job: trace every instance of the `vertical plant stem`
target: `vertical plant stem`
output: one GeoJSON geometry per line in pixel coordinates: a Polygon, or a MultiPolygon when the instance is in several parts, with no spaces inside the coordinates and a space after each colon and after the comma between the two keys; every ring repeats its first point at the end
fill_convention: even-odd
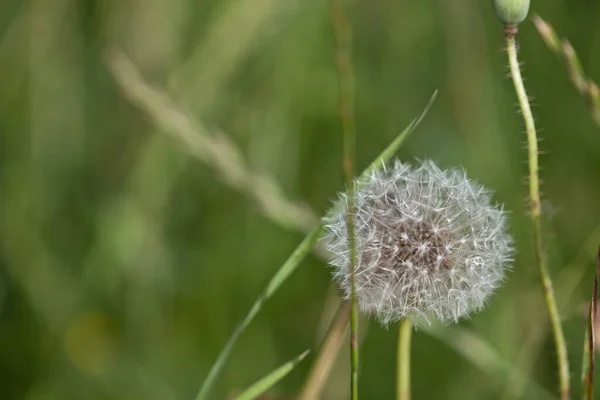
{"type": "Polygon", "coordinates": [[[410,383],[410,355],[412,331],[412,324],[410,320],[405,318],[400,321],[397,354],[397,400],[410,400],[411,396],[410,383]]]}
{"type": "Polygon", "coordinates": [[[525,124],[527,137],[529,166],[529,188],[531,215],[533,225],[536,256],[538,266],[546,304],[552,328],[557,354],[560,385],[560,399],[565,400],[570,399],[570,388],[569,365],[566,345],[554,292],[544,253],[542,237],[539,184],[538,145],[534,120],[526,91],[524,86],[517,55],[516,30],[506,29],[506,42],[511,74],[525,124]]]}
{"type": "Polygon", "coordinates": [[[583,376],[584,400],[593,400],[594,396],[594,382],[595,360],[596,338],[597,314],[598,290],[598,282],[600,274],[600,247],[598,253],[596,275],[595,275],[588,316],[588,325],[586,331],[584,347],[584,361],[582,370],[583,376]]]}
{"type": "Polygon", "coordinates": [[[339,83],[339,111],[344,137],[344,149],[343,164],[348,190],[348,198],[347,227],[350,252],[351,286],[351,313],[350,317],[351,337],[350,343],[351,357],[351,400],[358,400],[358,310],[356,294],[356,279],[355,272],[357,257],[354,222],[354,208],[355,204],[354,196],[355,160],[356,134],[353,109],[354,103],[354,82],[351,58],[351,34],[350,25],[340,0],[331,0],[330,6],[331,18],[336,44],[335,54],[339,83]]]}

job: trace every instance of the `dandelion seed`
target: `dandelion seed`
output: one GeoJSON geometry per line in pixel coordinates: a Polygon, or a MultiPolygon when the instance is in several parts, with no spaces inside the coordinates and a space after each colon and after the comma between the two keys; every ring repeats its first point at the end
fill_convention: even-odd
{"type": "MultiPolygon", "coordinates": [[[[407,317],[416,323],[436,318],[443,322],[455,321],[483,308],[487,299],[502,282],[513,255],[512,239],[507,231],[505,211],[491,203],[490,194],[484,187],[468,179],[462,170],[441,171],[433,162],[426,161],[414,168],[399,162],[372,174],[366,182],[358,183],[355,195],[355,234],[357,250],[356,291],[359,305],[362,311],[375,314],[385,324],[407,317]]],[[[350,270],[349,247],[346,224],[346,199],[343,195],[325,220],[327,246],[333,255],[330,263],[334,268],[334,277],[346,295],[350,295],[350,270]]]]}

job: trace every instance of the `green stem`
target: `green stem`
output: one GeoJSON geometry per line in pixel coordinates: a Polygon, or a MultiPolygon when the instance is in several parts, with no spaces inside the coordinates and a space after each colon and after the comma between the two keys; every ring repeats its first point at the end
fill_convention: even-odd
{"type": "Polygon", "coordinates": [[[548,269],[543,248],[542,237],[539,185],[538,144],[534,120],[526,91],[524,86],[517,55],[516,39],[514,34],[506,33],[506,42],[510,69],[512,78],[524,120],[526,129],[528,148],[529,170],[529,188],[531,215],[533,225],[536,255],[545,301],[549,316],[554,337],[558,360],[560,387],[560,400],[570,400],[570,389],[569,366],[566,344],[561,324],[551,279],[548,269]]]}
{"type": "Polygon", "coordinates": [[[354,82],[351,55],[351,32],[350,25],[340,0],[331,0],[331,17],[336,44],[336,62],[338,71],[339,87],[339,113],[344,135],[344,150],[343,163],[348,193],[347,229],[350,253],[351,297],[350,295],[351,309],[350,321],[351,335],[350,347],[351,353],[351,400],[358,400],[358,308],[356,294],[356,284],[355,269],[357,262],[357,253],[355,235],[354,212],[355,203],[354,198],[356,131],[353,108],[354,98],[354,82]]]}
{"type": "Polygon", "coordinates": [[[405,318],[400,321],[398,340],[397,359],[397,400],[410,400],[411,396],[410,383],[410,352],[411,348],[412,324],[410,320],[405,318]]]}

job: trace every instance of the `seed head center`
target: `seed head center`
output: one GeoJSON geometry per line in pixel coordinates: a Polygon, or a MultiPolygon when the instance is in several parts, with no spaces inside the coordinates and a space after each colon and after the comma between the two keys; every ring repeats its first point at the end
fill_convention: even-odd
{"type": "Polygon", "coordinates": [[[392,266],[398,272],[407,268],[407,266],[413,266],[418,268],[422,271],[434,272],[440,269],[451,269],[452,266],[449,261],[449,255],[447,249],[447,236],[444,232],[425,222],[408,221],[402,223],[397,226],[395,231],[391,232],[395,242],[392,266]]]}

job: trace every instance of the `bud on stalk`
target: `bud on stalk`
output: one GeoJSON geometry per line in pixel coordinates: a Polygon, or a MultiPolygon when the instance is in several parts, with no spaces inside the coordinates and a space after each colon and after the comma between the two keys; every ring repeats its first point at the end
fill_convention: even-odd
{"type": "Polygon", "coordinates": [[[494,9],[497,17],[505,26],[514,26],[524,21],[528,14],[530,6],[530,0],[492,0],[494,9]]]}

